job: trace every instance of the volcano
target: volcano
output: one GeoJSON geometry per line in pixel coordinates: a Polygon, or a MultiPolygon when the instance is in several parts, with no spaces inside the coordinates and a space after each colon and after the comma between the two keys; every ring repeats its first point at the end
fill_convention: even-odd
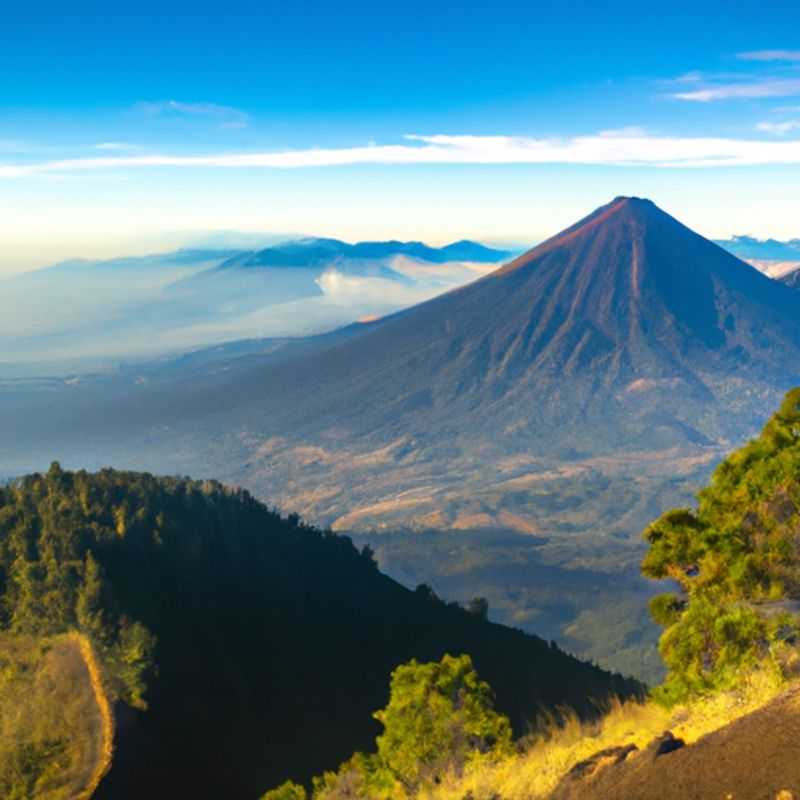
{"type": "Polygon", "coordinates": [[[297,435],[388,439],[405,433],[430,440],[453,436],[455,442],[488,437],[494,445],[592,453],[620,447],[666,446],[735,437],[762,414],[761,401],[800,378],[800,328],[795,294],[689,229],[646,200],[622,196],[481,280],[383,320],[353,337],[281,365],[250,368],[232,377],[225,393],[246,415],[249,425],[266,422],[297,435]]]}
{"type": "MultiPolygon", "coordinates": [[[[618,197],[566,230],[474,283],[392,316],[268,354],[235,360],[213,371],[172,380],[50,394],[45,415],[27,398],[2,416],[10,426],[3,442],[26,452],[47,433],[93,458],[157,470],[202,471],[243,485],[315,521],[342,527],[407,523],[466,526],[515,519],[530,512],[530,488],[551,467],[574,476],[615,459],[636,471],[636,459],[671,452],[702,464],[759,428],[788,387],[800,383],[800,329],[796,291],[767,277],[642,198],[618,197]],[[26,441],[25,418],[34,415],[26,441]]],[[[670,465],[661,465],[665,481],[672,478],[670,465]]]]}

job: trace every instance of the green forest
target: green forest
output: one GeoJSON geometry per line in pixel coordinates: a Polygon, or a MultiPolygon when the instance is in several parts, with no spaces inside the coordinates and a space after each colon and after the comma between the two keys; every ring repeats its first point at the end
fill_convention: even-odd
{"type": "MultiPolygon", "coordinates": [[[[7,662],[13,666],[11,642],[53,642],[70,631],[87,638],[100,658],[106,691],[115,704],[116,733],[113,766],[96,791],[96,798],[136,798],[173,792],[196,798],[257,798],[265,788],[289,779],[305,784],[335,768],[354,752],[369,750],[382,725],[371,714],[389,700],[389,676],[403,664],[437,662],[447,655],[468,657],[493,690],[498,713],[505,715],[515,736],[524,735],[558,707],[589,717],[612,696],[640,696],[642,685],[579,661],[537,637],[488,622],[481,603],[469,609],[442,601],[425,585],[411,592],[380,573],[369,549],[357,550],[349,539],[305,525],[295,516],[284,517],[243,492],[212,482],[116,471],[68,472],[54,462],[49,471],[15,480],[0,490],[0,618],[7,662]]],[[[30,757],[29,741],[3,742],[25,766],[11,781],[45,779],[53,766],[48,759],[64,743],[53,742],[30,757]]]]}

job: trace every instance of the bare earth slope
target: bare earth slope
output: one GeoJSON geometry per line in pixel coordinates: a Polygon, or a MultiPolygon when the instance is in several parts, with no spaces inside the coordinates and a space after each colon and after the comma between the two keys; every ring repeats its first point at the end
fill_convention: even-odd
{"type": "Polygon", "coordinates": [[[631,754],[620,763],[602,768],[593,777],[583,780],[565,779],[551,800],[708,800],[715,798],[730,800],[774,800],[780,791],[800,792],[800,760],[797,756],[800,739],[800,691],[795,687],[765,707],[739,719],[690,745],[656,756],[654,748],[631,754]]]}

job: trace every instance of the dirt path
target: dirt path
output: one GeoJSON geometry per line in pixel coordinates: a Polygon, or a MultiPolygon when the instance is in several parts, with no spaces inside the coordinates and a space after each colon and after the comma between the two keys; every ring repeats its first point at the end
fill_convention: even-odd
{"type": "Polygon", "coordinates": [[[103,682],[101,669],[92,646],[88,639],[80,633],[70,633],[67,640],[75,645],[83,661],[94,696],[101,724],[96,729],[96,735],[93,740],[94,756],[91,760],[92,768],[87,774],[85,783],[75,800],[89,800],[94,793],[100,781],[110,767],[113,753],[114,731],[113,712],[103,682]]]}

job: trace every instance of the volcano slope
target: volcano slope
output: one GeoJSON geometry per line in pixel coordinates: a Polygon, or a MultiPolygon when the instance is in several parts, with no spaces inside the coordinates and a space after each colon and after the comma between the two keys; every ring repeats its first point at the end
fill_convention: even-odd
{"type": "MultiPolygon", "coordinates": [[[[603,495],[603,477],[629,468],[631,475],[691,473],[755,427],[800,372],[800,326],[792,293],[691,231],[647,201],[622,197],[477,283],[383,321],[360,337],[256,376],[253,371],[232,380],[227,397],[248,397],[237,410],[250,456],[236,478],[260,485],[313,516],[345,529],[413,521],[438,527],[478,527],[495,524],[529,530],[543,527],[535,509],[545,497],[560,494],[558,483],[579,481],[590,492],[603,495]]],[[[644,492],[619,506],[631,508],[653,496],[644,492]]]]}
{"type": "Polygon", "coordinates": [[[575,532],[592,528],[618,534],[636,532],[654,513],[685,496],[720,453],[756,429],[785,390],[800,380],[800,324],[795,293],[696,234],[646,200],[620,197],[487,277],[344,336],[320,337],[314,347],[298,349],[296,357],[268,355],[232,361],[221,368],[162,381],[123,379],[36,390],[16,387],[3,391],[3,437],[11,465],[32,466],[55,451],[66,463],[113,463],[211,474],[240,484],[316,522],[352,530],[409,525],[440,528],[509,528],[529,533],[575,532]]]}

